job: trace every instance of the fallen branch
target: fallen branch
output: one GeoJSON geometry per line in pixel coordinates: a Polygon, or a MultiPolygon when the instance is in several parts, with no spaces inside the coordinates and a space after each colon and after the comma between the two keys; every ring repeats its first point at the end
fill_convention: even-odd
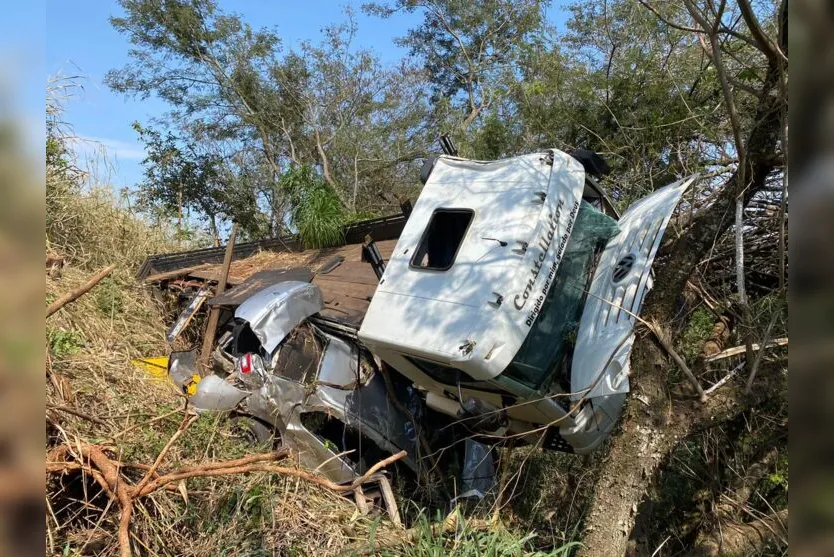
{"type": "Polygon", "coordinates": [[[656,338],[659,343],[685,374],[694,387],[702,402],[706,400],[706,396],[702,387],[693,373],[682,358],[667,340],[658,326],[653,322],[643,321],[656,338]]]}
{"type": "MultiPolygon", "coordinates": [[[[752,385],[764,354],[764,350],[759,350],[751,367],[746,386],[745,393],[750,394],[752,390],[752,385]]],[[[772,329],[778,317],[778,313],[774,314],[767,327],[763,336],[761,344],[766,347],[770,341],[772,329]]],[[[748,352],[752,353],[752,343],[748,352]]]]}
{"type": "Polygon", "coordinates": [[[139,493],[148,483],[161,464],[164,458],[177,439],[197,420],[199,416],[185,414],[178,430],[174,433],[160,452],[154,462],[135,488],[135,492],[139,493]]]}
{"type": "Polygon", "coordinates": [[[119,473],[122,468],[145,468],[137,465],[126,465],[110,459],[102,446],[83,444],[71,447],[63,445],[51,451],[47,457],[46,474],[63,473],[78,469],[88,472],[109,496],[119,504],[121,511],[118,537],[121,557],[131,557],[129,534],[130,519],[135,501],[173,483],[196,477],[210,477],[260,472],[297,477],[339,493],[354,491],[381,469],[406,456],[406,452],[402,451],[379,462],[350,484],[337,484],[327,479],[299,469],[277,466],[271,464],[290,455],[290,450],[285,448],[271,453],[254,455],[227,461],[214,462],[182,468],[167,474],[157,475],[156,470],[173,443],[194,420],[187,418],[160,453],[153,465],[149,466],[143,479],[137,485],[130,485],[125,477],[119,473]],[[75,461],[66,459],[73,457],[75,461]]]}
{"type": "Polygon", "coordinates": [[[97,424],[106,427],[107,423],[99,418],[85,413],[77,409],[70,407],[51,404],[47,404],[46,408],[49,410],[64,412],[97,424]]]}
{"type": "Polygon", "coordinates": [[[744,367],[746,362],[743,361],[729,372],[723,378],[719,380],[709,388],[705,390],[705,395],[708,395],[715,391],[725,384],[730,380],[744,367]]]}
{"type": "Polygon", "coordinates": [[[85,294],[111,273],[115,269],[116,265],[111,265],[100,271],[79,288],[61,297],[48,306],[46,313],[47,318],[69,303],[74,301],[85,294]]]}
{"type": "MultiPolygon", "coordinates": [[[[738,355],[743,353],[747,350],[745,344],[727,349],[719,353],[705,359],[706,362],[710,362],[738,355]]],[[[788,345],[788,337],[782,337],[773,340],[765,344],[765,348],[769,348],[788,345]]],[[[755,343],[752,346],[753,351],[761,350],[761,346],[755,343]]]]}

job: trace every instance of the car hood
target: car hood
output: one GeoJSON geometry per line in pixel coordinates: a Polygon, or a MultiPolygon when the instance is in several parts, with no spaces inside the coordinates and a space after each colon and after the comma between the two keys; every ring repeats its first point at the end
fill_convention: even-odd
{"type": "Polygon", "coordinates": [[[319,312],[324,306],[320,289],[313,284],[297,281],[286,281],[265,288],[244,301],[235,311],[235,317],[248,322],[251,329],[268,353],[272,353],[292,329],[312,315],[319,312]]]}

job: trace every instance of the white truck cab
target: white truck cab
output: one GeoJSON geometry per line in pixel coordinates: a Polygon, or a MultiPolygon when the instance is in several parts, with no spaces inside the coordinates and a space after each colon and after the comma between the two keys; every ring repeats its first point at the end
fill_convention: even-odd
{"type": "Polygon", "coordinates": [[[502,419],[479,420],[491,435],[512,435],[534,443],[544,431],[544,447],[578,453],[591,452],[613,429],[628,391],[629,355],[633,343],[635,318],[652,283],[651,266],[671,214],[694,177],[666,186],[631,206],[618,221],[599,209],[600,194],[576,158],[554,149],[498,161],[480,162],[445,156],[438,157],[385,269],[358,334],[360,340],[383,361],[407,377],[424,393],[428,407],[463,420],[498,416],[502,419]]]}

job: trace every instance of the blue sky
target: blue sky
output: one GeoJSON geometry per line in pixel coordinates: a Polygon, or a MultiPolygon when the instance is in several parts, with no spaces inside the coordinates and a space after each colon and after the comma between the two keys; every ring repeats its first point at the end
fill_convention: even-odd
{"type": "MultiPolygon", "coordinates": [[[[65,120],[71,123],[76,135],[87,140],[85,151],[103,151],[107,152],[108,170],[104,176],[114,188],[130,187],[141,180],[141,161],[144,155],[131,124],[135,121],[144,122],[167,111],[164,103],[152,98],[144,101],[128,99],[109,90],[102,80],[109,69],[123,66],[128,60],[129,43],[110,26],[108,17],[121,14],[118,4],[94,0],[49,0],[47,4],[46,39],[46,64],[47,78],[60,73],[66,76],[83,75],[83,92],[66,106],[65,120]]],[[[305,40],[318,41],[323,27],[345,20],[344,7],[352,4],[359,29],[354,44],[375,50],[383,62],[393,61],[407,54],[393,43],[395,39],[420,22],[418,14],[398,14],[386,20],[365,16],[360,9],[361,1],[327,0],[261,0],[219,0],[220,7],[227,12],[237,12],[254,27],[275,27],[287,49],[305,40]]],[[[560,23],[564,15],[562,10],[555,6],[550,8],[548,16],[555,23],[560,23]]]]}

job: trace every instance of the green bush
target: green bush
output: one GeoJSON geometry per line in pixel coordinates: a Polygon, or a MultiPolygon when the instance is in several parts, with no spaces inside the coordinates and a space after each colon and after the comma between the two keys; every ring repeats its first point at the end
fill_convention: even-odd
{"type": "Polygon", "coordinates": [[[348,218],[341,201],[334,190],[309,165],[297,165],[290,168],[280,179],[279,184],[280,188],[291,204],[291,221],[305,246],[309,248],[318,248],[338,245],[344,242],[343,227],[348,218]]]}
{"type": "Polygon", "coordinates": [[[96,306],[101,313],[108,316],[121,314],[124,310],[123,289],[116,281],[109,277],[98,284],[96,290],[96,306]]]}
{"type": "Polygon", "coordinates": [[[714,317],[711,311],[703,305],[694,310],[691,316],[686,328],[682,334],[679,342],[682,354],[690,363],[699,357],[705,342],[709,337],[712,332],[714,325],[714,317]]]}
{"type": "Polygon", "coordinates": [[[61,357],[78,353],[81,348],[85,345],[83,337],[81,334],[75,331],[67,331],[60,329],[47,329],[47,335],[48,343],[52,354],[57,357],[61,357]]]}

